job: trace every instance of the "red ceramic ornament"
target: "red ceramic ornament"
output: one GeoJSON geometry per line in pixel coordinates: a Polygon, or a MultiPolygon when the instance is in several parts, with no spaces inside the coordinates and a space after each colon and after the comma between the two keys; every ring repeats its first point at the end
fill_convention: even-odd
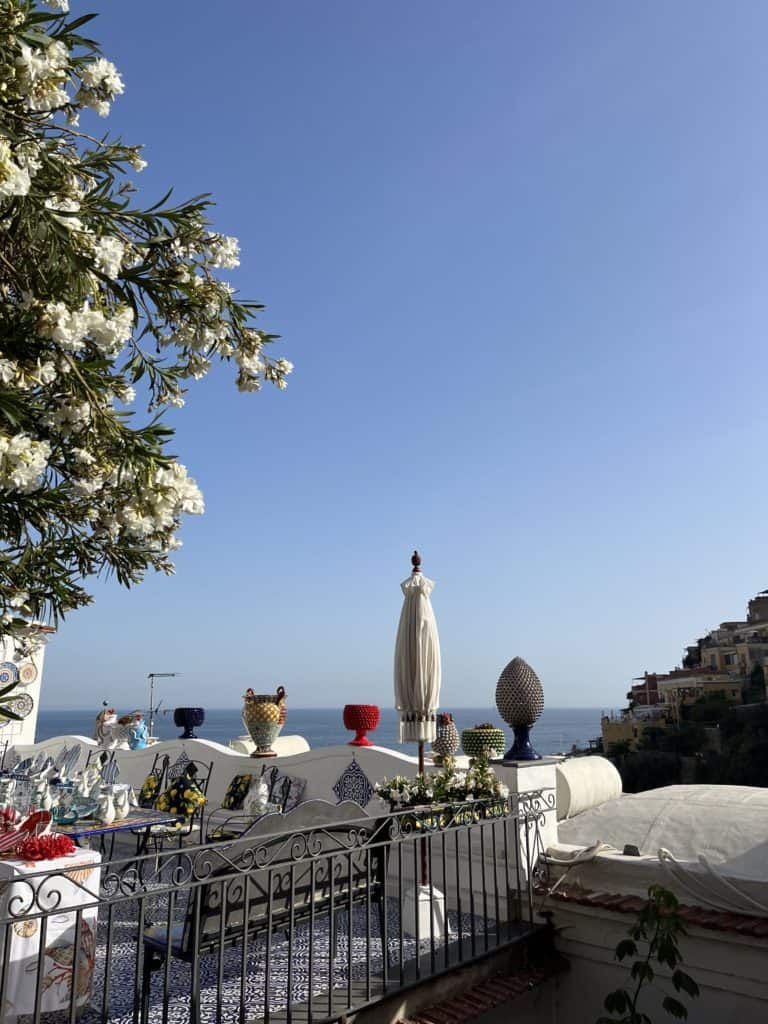
{"type": "Polygon", "coordinates": [[[348,744],[355,746],[370,746],[374,744],[367,738],[366,733],[370,731],[375,731],[379,724],[380,718],[380,706],[368,704],[347,704],[343,710],[343,719],[345,728],[356,731],[355,738],[348,744]]]}

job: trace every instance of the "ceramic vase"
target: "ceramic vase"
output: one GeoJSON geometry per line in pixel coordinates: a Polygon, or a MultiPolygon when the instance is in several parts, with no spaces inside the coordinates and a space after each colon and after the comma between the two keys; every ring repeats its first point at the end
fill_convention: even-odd
{"type": "Polygon", "coordinates": [[[344,706],[343,713],[343,721],[346,729],[354,730],[356,735],[348,744],[355,746],[373,746],[372,741],[367,738],[366,733],[370,731],[375,731],[379,724],[380,718],[380,710],[377,705],[365,704],[349,704],[344,706]]]}
{"type": "Polygon", "coordinates": [[[98,802],[98,808],[95,816],[98,821],[105,825],[110,825],[116,820],[116,811],[113,797],[110,792],[103,792],[99,795],[98,802]]]}
{"type": "Polygon", "coordinates": [[[116,817],[117,820],[121,820],[127,817],[130,811],[130,803],[129,792],[127,788],[118,789],[114,796],[114,802],[116,817]]]}
{"type": "Polygon", "coordinates": [[[513,728],[515,740],[513,745],[505,755],[505,759],[524,761],[540,759],[540,755],[531,746],[529,735],[531,726],[540,716],[544,707],[544,698],[542,685],[536,673],[522,657],[515,657],[504,668],[499,678],[496,689],[496,705],[503,719],[513,728]]]}
{"type": "Polygon", "coordinates": [[[483,756],[489,758],[501,756],[504,752],[505,738],[503,731],[489,724],[483,724],[462,730],[461,737],[461,744],[465,754],[471,759],[476,759],[483,756]]]}
{"type": "Polygon", "coordinates": [[[244,696],[244,703],[242,715],[243,721],[256,747],[251,757],[266,757],[277,756],[272,746],[286,719],[285,692],[284,687],[279,687],[275,694],[256,694],[249,688],[244,696]]]}
{"type": "Polygon", "coordinates": [[[436,763],[441,763],[445,757],[453,757],[459,749],[459,736],[457,728],[450,713],[444,712],[438,714],[436,727],[437,733],[435,741],[432,743],[433,759],[436,763]]]}
{"type": "Polygon", "coordinates": [[[174,709],[174,724],[178,727],[184,730],[179,739],[188,739],[197,738],[194,733],[194,729],[199,727],[204,723],[205,717],[205,709],[198,707],[182,707],[174,709]]]}

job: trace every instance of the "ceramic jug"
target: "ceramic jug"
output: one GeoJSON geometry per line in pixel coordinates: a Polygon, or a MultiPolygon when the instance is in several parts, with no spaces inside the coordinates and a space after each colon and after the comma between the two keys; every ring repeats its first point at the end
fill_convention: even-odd
{"type": "Polygon", "coordinates": [[[130,811],[129,793],[127,788],[122,788],[115,791],[114,800],[115,815],[117,820],[121,820],[127,817],[130,811]]]}
{"type": "Polygon", "coordinates": [[[116,816],[116,812],[114,800],[112,795],[109,791],[100,794],[98,798],[98,809],[96,815],[97,820],[106,825],[112,824],[115,820],[116,816]]]}

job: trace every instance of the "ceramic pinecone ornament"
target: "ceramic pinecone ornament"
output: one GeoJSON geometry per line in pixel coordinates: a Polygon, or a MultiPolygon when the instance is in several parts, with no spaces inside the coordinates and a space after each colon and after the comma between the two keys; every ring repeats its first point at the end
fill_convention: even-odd
{"type": "Polygon", "coordinates": [[[503,719],[514,728],[515,740],[513,746],[506,754],[506,760],[533,760],[541,758],[532,748],[529,737],[530,728],[540,716],[544,708],[544,695],[540,680],[529,664],[522,657],[515,657],[504,668],[498,680],[496,690],[496,705],[503,719]]]}
{"type": "Polygon", "coordinates": [[[451,714],[447,712],[442,712],[437,715],[437,734],[432,746],[434,763],[441,763],[444,758],[454,756],[459,748],[459,736],[457,728],[451,714]]]}

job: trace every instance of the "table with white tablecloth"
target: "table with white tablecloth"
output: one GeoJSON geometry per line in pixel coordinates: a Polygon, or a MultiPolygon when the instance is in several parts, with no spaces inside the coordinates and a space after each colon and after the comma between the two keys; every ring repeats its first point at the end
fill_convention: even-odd
{"type": "Polygon", "coordinates": [[[80,1010],[90,1001],[95,960],[101,856],[95,850],[78,850],[75,854],[44,861],[26,861],[16,858],[0,858],[0,1018],[4,1024],[35,1011],[36,989],[40,988],[40,1010],[41,1014],[70,1009],[73,977],[75,981],[75,1003],[80,1010]],[[79,955],[74,956],[76,938],[79,955]]]}

